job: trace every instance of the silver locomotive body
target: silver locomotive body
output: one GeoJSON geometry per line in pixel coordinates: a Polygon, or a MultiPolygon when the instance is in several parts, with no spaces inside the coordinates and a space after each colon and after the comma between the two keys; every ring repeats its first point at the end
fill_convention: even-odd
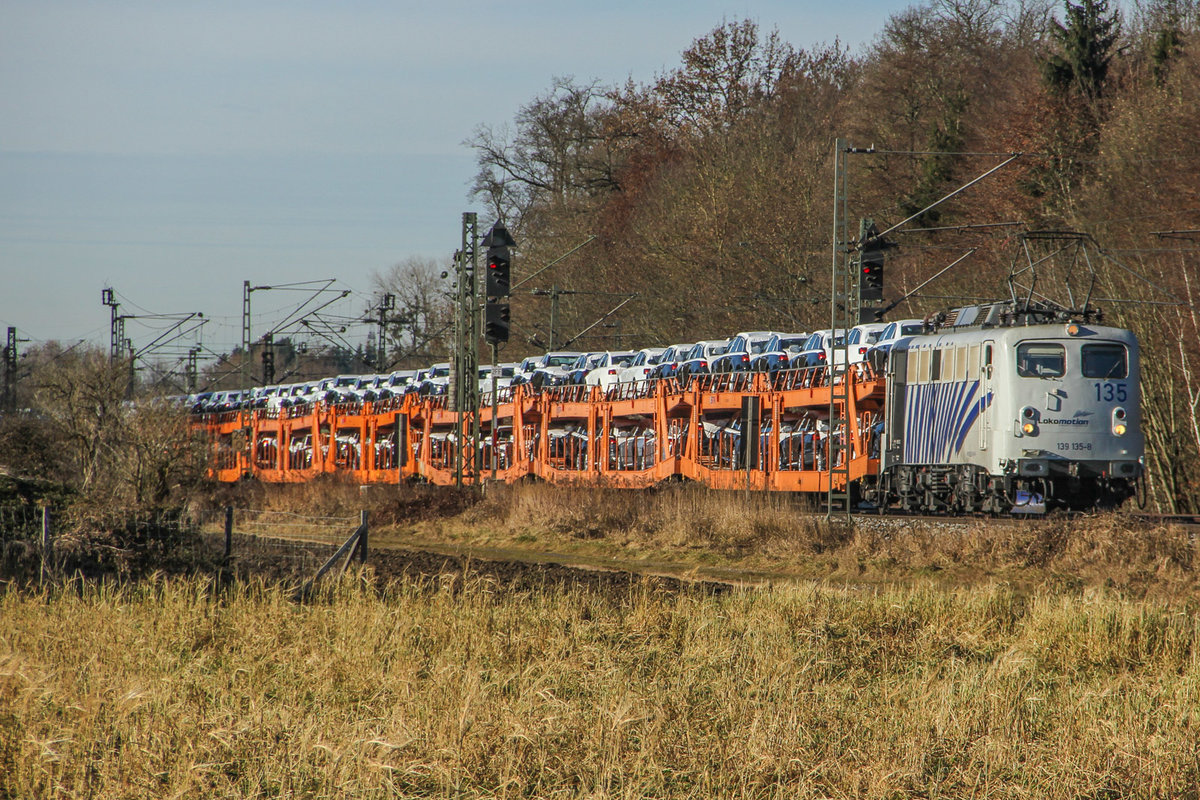
{"type": "Polygon", "coordinates": [[[1132,333],[1124,329],[1068,321],[1043,322],[1030,316],[1006,313],[1003,305],[963,308],[953,314],[955,323],[898,342],[888,358],[887,413],[881,443],[881,473],[875,502],[896,502],[907,509],[925,511],[1039,511],[1055,507],[1077,509],[1117,505],[1133,494],[1141,476],[1144,439],[1141,429],[1138,344],[1132,333]]]}

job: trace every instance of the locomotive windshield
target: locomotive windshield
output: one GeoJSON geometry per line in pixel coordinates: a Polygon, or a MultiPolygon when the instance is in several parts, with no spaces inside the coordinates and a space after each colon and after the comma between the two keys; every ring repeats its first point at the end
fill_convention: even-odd
{"type": "Polygon", "coordinates": [[[1125,379],[1128,373],[1127,358],[1127,352],[1124,345],[1112,343],[1113,344],[1085,344],[1082,348],[1082,368],[1084,376],[1089,378],[1112,379],[1125,379]]]}
{"type": "Polygon", "coordinates": [[[1022,343],[1017,346],[1017,368],[1019,376],[1044,378],[1053,377],[1062,377],[1065,373],[1066,362],[1065,355],[1065,349],[1061,344],[1047,343],[1022,343]]]}

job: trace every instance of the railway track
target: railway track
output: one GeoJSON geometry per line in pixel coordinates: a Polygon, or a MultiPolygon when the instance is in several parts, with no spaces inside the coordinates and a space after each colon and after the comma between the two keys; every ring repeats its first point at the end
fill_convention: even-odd
{"type": "MultiPolygon", "coordinates": [[[[849,515],[856,520],[876,518],[928,523],[976,520],[999,524],[1020,524],[1032,521],[1064,519],[1085,519],[1093,516],[1092,512],[1056,510],[1048,514],[1028,514],[992,515],[983,513],[934,515],[911,513],[896,509],[855,509],[849,515]]],[[[1200,514],[1162,514],[1137,511],[1123,512],[1108,512],[1133,524],[1167,525],[1172,524],[1188,528],[1200,528],[1200,514]]],[[[825,516],[828,512],[823,507],[814,512],[825,516]]],[[[844,510],[834,511],[834,517],[846,515],[844,510]]]]}
{"type": "Polygon", "coordinates": [[[1200,529],[1200,515],[1194,514],[1149,514],[1141,512],[1137,512],[1128,515],[1129,520],[1159,525],[1175,524],[1190,529],[1200,529]]]}

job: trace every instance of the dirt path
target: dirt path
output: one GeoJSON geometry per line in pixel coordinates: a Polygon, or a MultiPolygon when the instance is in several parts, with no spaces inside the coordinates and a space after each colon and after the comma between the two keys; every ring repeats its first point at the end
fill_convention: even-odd
{"type": "MultiPolygon", "coordinates": [[[[668,575],[648,574],[622,569],[603,568],[598,565],[581,566],[567,565],[548,559],[549,554],[538,554],[530,558],[497,557],[496,553],[476,549],[469,554],[397,547],[372,547],[367,561],[379,586],[401,578],[422,578],[450,582],[451,586],[461,587],[466,581],[480,580],[491,581],[505,591],[516,591],[580,589],[609,595],[626,594],[635,587],[668,592],[695,590],[707,593],[720,593],[732,589],[732,584],[707,580],[692,581],[668,575]]],[[[335,549],[331,546],[235,534],[233,538],[233,572],[242,578],[284,582],[299,582],[313,575],[335,549]]],[[[219,546],[218,537],[212,536],[207,539],[210,548],[219,546]]]]}

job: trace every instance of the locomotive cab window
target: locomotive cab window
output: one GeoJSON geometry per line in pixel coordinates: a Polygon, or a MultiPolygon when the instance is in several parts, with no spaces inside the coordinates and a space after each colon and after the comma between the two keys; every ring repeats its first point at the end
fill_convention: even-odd
{"type": "Polygon", "coordinates": [[[1127,352],[1125,346],[1120,344],[1083,344],[1082,349],[1082,369],[1084,377],[1104,379],[1124,379],[1128,375],[1127,352]]]}
{"type": "Polygon", "coordinates": [[[1024,343],[1017,346],[1017,370],[1019,375],[1023,377],[1036,377],[1040,378],[1061,377],[1065,374],[1066,363],[1065,356],[1065,349],[1061,344],[1047,343],[1024,343]]]}

